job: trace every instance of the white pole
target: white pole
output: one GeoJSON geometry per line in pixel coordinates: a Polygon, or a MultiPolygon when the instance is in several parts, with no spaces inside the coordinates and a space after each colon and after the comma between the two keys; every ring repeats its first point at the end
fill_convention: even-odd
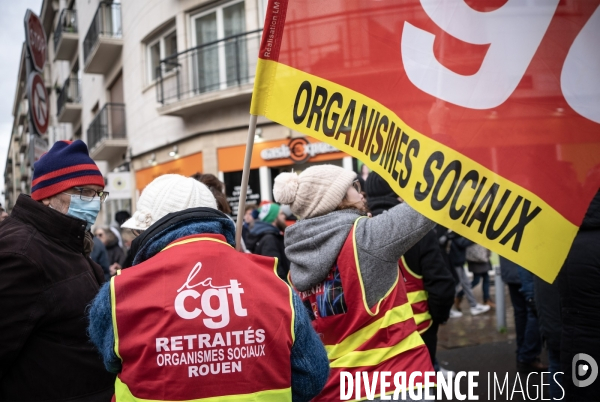
{"type": "Polygon", "coordinates": [[[261,201],[272,201],[272,187],[271,172],[269,166],[262,166],[259,168],[260,190],[261,201]]]}
{"type": "Polygon", "coordinates": [[[352,171],[354,170],[353,165],[353,159],[351,156],[347,156],[342,159],[342,164],[344,169],[352,171]]]}
{"type": "Polygon", "coordinates": [[[243,220],[245,210],[245,206],[250,170],[250,166],[252,157],[252,153],[257,120],[257,116],[251,114],[250,118],[244,165],[241,185],[238,211],[236,225],[236,248],[241,252],[241,240],[243,220]]]}
{"type": "Polygon", "coordinates": [[[506,314],[505,297],[504,292],[505,290],[504,283],[501,276],[501,267],[496,265],[495,270],[494,281],[495,291],[496,313],[497,329],[500,333],[506,331],[507,325],[506,318],[506,314]]]}

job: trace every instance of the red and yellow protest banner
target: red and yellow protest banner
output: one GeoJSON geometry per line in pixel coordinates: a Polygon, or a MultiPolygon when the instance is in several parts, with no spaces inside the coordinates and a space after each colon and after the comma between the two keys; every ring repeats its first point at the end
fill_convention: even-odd
{"type": "Polygon", "coordinates": [[[553,281],[564,261],[591,199],[600,188],[600,50],[596,42],[600,34],[600,0],[545,0],[539,3],[523,0],[327,0],[269,0],[250,113],[262,116],[328,143],[366,163],[373,170],[381,174],[412,207],[437,222],[523,266],[547,281],[553,281]]]}

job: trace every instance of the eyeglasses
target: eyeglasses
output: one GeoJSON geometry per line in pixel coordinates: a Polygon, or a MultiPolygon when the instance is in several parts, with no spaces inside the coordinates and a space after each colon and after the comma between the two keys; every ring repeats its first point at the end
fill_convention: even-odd
{"type": "MultiPolygon", "coordinates": [[[[100,202],[104,203],[110,193],[102,190],[98,191],[90,188],[74,187],[71,189],[79,193],[81,201],[91,202],[97,195],[100,199],[100,202]]],[[[68,195],[73,195],[72,193],[68,195]]]]}
{"type": "Polygon", "coordinates": [[[352,184],[352,185],[356,191],[360,194],[361,192],[361,186],[359,180],[354,180],[352,184]]]}

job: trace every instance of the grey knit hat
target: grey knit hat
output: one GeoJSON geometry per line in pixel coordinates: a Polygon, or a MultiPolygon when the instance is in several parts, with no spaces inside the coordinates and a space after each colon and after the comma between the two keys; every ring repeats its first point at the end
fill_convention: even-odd
{"type": "Polygon", "coordinates": [[[318,165],[309,167],[300,174],[294,173],[281,173],[275,178],[273,192],[276,202],[290,206],[292,212],[301,219],[309,218],[324,215],[334,210],[341,202],[357,176],[355,172],[333,165],[318,165]]]}

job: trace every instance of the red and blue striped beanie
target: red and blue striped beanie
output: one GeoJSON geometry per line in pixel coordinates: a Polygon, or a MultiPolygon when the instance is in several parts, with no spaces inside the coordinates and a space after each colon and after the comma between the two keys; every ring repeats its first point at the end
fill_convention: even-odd
{"type": "Polygon", "coordinates": [[[94,161],[90,158],[87,146],[84,142],[80,140],[74,141],[57,141],[48,152],[43,155],[34,165],[31,197],[37,201],[51,197],[68,189],[74,187],[86,185],[97,185],[103,187],[105,186],[103,176],[94,161]]]}

